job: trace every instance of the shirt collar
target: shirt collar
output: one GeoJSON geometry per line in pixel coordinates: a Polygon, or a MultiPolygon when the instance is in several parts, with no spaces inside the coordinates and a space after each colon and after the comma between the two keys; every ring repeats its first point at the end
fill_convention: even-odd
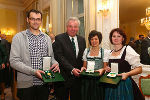
{"type": "MultiPolygon", "coordinates": [[[[27,34],[30,35],[34,35],[35,36],[28,28],[27,30],[27,34]]],[[[38,36],[41,36],[42,34],[42,33],[39,29],[40,32],[38,36]]]]}
{"type": "Polygon", "coordinates": [[[71,41],[73,37],[75,41],[76,39],[77,41],[77,36],[71,37],[70,35],[69,37],[71,41]]]}

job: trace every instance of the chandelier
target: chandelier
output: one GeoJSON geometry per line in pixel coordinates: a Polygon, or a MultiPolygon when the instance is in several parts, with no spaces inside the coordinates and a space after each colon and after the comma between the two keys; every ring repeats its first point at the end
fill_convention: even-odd
{"type": "Polygon", "coordinates": [[[146,17],[141,19],[141,25],[145,25],[148,30],[150,30],[150,7],[149,7],[147,8],[146,9],[146,17]]]}

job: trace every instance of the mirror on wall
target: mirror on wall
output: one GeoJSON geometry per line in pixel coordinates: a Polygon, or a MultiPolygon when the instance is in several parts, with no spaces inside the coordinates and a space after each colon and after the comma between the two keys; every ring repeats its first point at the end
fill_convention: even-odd
{"type": "Polygon", "coordinates": [[[146,8],[149,7],[150,7],[150,0],[120,0],[119,3],[120,1],[119,8],[119,20],[120,24],[119,22],[120,28],[122,28],[124,30],[127,35],[127,42],[129,41],[130,37],[134,37],[136,41],[137,38],[138,40],[138,36],[141,34],[143,34],[146,38],[148,30],[147,29],[145,26],[146,25],[141,25],[141,19],[145,17],[146,17],[146,8]]]}

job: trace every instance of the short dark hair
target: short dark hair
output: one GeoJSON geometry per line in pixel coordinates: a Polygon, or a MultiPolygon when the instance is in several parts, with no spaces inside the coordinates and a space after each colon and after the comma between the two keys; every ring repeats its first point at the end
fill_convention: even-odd
{"type": "Polygon", "coordinates": [[[139,35],[139,38],[143,36],[145,35],[139,35]]]}
{"type": "Polygon", "coordinates": [[[134,37],[130,37],[130,41],[134,41],[134,37]]]}
{"type": "Polygon", "coordinates": [[[123,30],[119,28],[117,28],[113,29],[110,33],[109,37],[111,44],[113,44],[112,40],[112,36],[114,32],[116,32],[120,34],[122,37],[123,35],[124,41],[122,41],[122,45],[125,45],[127,37],[126,39],[126,35],[123,30]]]}
{"type": "Polygon", "coordinates": [[[38,14],[41,14],[41,20],[42,18],[42,13],[39,11],[35,9],[30,9],[32,10],[28,11],[27,16],[29,19],[30,15],[31,12],[38,14]]]}
{"type": "Polygon", "coordinates": [[[88,39],[91,46],[91,40],[90,42],[91,38],[93,38],[94,36],[98,36],[99,41],[99,45],[100,44],[102,40],[102,36],[101,32],[95,31],[97,30],[92,30],[89,34],[89,35],[88,39]]]}

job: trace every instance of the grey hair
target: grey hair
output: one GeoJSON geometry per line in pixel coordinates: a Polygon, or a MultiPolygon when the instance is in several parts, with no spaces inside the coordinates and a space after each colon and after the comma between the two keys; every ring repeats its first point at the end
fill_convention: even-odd
{"type": "Polygon", "coordinates": [[[76,17],[69,17],[69,19],[67,21],[66,26],[68,26],[69,21],[73,20],[71,21],[77,21],[79,26],[80,26],[80,20],[76,17]]]}

